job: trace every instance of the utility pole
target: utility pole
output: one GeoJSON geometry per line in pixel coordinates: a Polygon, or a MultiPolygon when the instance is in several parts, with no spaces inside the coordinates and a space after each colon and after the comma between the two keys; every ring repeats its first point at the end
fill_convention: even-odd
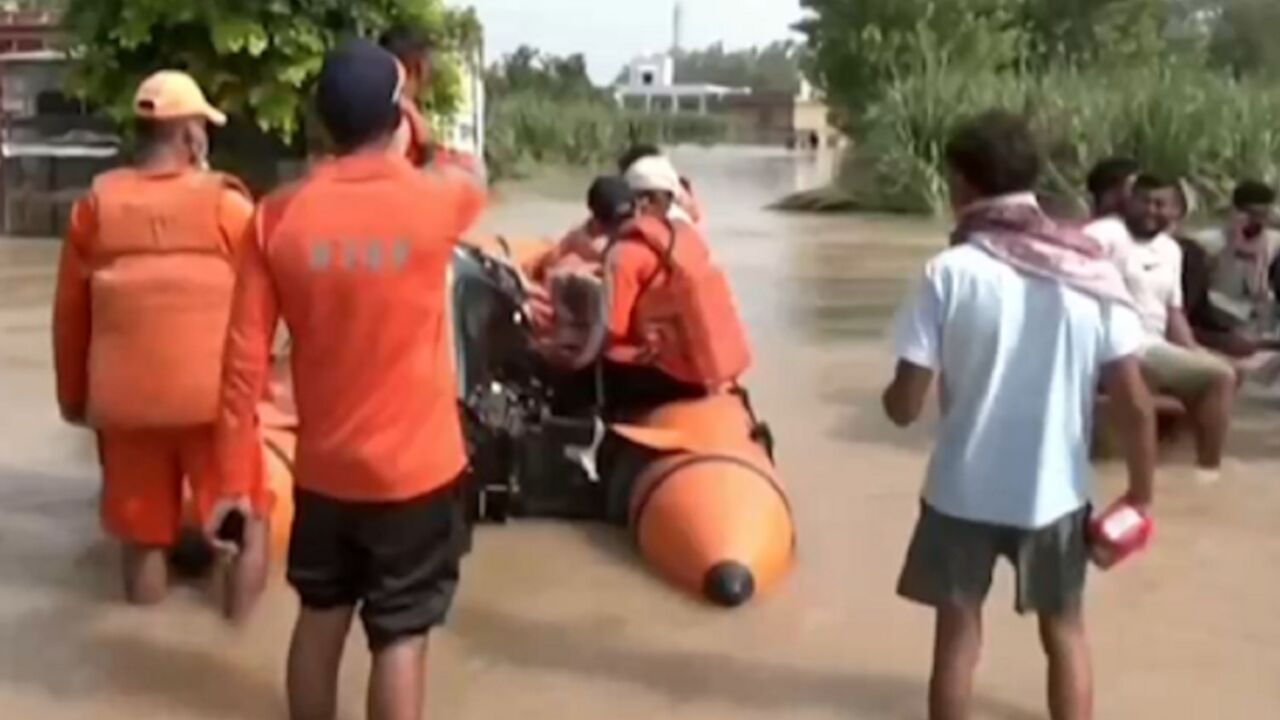
{"type": "Polygon", "coordinates": [[[676,54],[683,50],[684,36],[685,9],[683,0],[675,0],[673,12],[673,38],[672,53],[676,54]]]}

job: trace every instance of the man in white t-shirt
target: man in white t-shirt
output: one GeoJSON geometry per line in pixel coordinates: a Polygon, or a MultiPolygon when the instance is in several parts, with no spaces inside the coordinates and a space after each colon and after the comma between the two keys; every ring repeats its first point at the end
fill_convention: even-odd
{"type": "Polygon", "coordinates": [[[1198,346],[1184,310],[1182,248],[1167,232],[1173,207],[1182,202],[1177,184],[1145,174],[1137,179],[1123,217],[1104,218],[1088,226],[1085,232],[1101,242],[1124,276],[1142,319],[1146,335],[1141,354],[1143,372],[1153,389],[1177,397],[1189,408],[1196,437],[1198,467],[1205,481],[1215,480],[1220,467],[1237,384],[1236,373],[1229,363],[1198,346]]]}
{"type": "Polygon", "coordinates": [[[1130,504],[1145,510],[1152,500],[1155,455],[1154,415],[1137,358],[1145,336],[1121,278],[1094,241],[1045,217],[1032,194],[1041,161],[1024,120],[1004,113],[989,113],[960,128],[947,147],[953,201],[961,221],[951,248],[928,263],[923,284],[901,311],[895,330],[897,374],[883,397],[886,412],[895,423],[904,426],[918,420],[935,377],[939,380],[942,417],[924,491],[922,510],[899,586],[902,597],[937,609],[937,633],[930,697],[930,718],[969,718],[974,674],[982,647],[982,611],[998,558],[1008,557],[1017,572],[1016,610],[1037,613],[1049,667],[1051,716],[1076,720],[1092,717],[1092,679],[1082,603],[1089,552],[1087,536],[1091,470],[1088,456],[1096,389],[1101,381],[1114,399],[1121,426],[1129,431],[1130,504]]]}

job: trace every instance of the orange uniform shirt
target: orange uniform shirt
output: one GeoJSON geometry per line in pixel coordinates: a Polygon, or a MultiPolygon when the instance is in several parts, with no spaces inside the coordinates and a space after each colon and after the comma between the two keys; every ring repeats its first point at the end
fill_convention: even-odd
{"type": "MultiPolygon", "coordinates": [[[[60,260],[54,309],[54,352],[58,402],[64,416],[76,421],[83,419],[87,397],[87,370],[92,321],[90,278],[97,252],[98,215],[95,197],[91,194],[74,204],[60,260]]],[[[219,204],[217,225],[228,253],[236,263],[244,254],[246,234],[253,212],[253,204],[245,192],[227,187],[219,204]]],[[[169,171],[157,172],[137,170],[126,187],[131,195],[145,199],[158,184],[179,182],[187,171],[169,171]]]]}
{"type": "Polygon", "coordinates": [[[255,407],[268,379],[271,342],[278,318],[283,317],[293,340],[291,359],[298,419],[297,486],[335,499],[357,502],[391,502],[413,498],[443,487],[458,477],[466,464],[450,338],[446,280],[454,245],[483,209],[484,191],[456,173],[419,173],[401,157],[368,153],[331,160],[316,167],[306,180],[265,200],[253,226],[256,239],[246,256],[229,333],[219,439],[226,495],[248,492],[261,465],[255,457],[255,407]]]}
{"type": "Polygon", "coordinates": [[[609,239],[599,232],[591,220],[570,230],[553,248],[536,259],[527,270],[532,280],[539,283],[546,282],[550,273],[564,264],[602,266],[604,258],[604,251],[609,239]]]}
{"type": "MultiPolygon", "coordinates": [[[[620,231],[618,239],[608,251],[606,279],[609,285],[608,342],[605,355],[608,359],[621,363],[635,363],[643,348],[643,338],[639,337],[635,322],[636,309],[646,291],[667,282],[667,274],[663,265],[664,260],[652,245],[640,239],[641,229],[638,224],[629,224],[620,231]]],[[[683,245],[676,247],[674,259],[689,262],[709,262],[710,252],[696,227],[675,221],[685,231],[680,234],[683,245]]],[[[674,240],[664,228],[661,237],[654,238],[666,249],[674,240]]],[[[661,224],[649,222],[644,227],[651,228],[661,224]]]]}
{"type": "Polygon", "coordinates": [[[629,351],[637,345],[633,336],[633,319],[637,303],[645,288],[661,280],[662,266],[659,256],[646,245],[637,242],[621,241],[609,251],[608,269],[609,295],[609,310],[608,319],[609,341],[606,356],[625,363],[630,356],[629,351]]]}

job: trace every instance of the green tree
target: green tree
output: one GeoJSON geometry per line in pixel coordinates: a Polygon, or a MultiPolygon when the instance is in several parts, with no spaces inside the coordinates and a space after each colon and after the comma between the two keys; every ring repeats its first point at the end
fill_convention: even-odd
{"type": "Polygon", "coordinates": [[[564,57],[546,54],[530,46],[521,46],[492,66],[486,76],[486,88],[491,99],[522,93],[532,93],[546,98],[560,100],[606,100],[606,96],[593,85],[588,73],[585,57],[579,54],[564,57]]]}
{"type": "MultiPolygon", "coordinates": [[[[478,40],[479,26],[473,13],[447,10],[441,0],[129,0],[67,0],[66,22],[71,34],[70,50],[75,61],[71,84],[74,92],[121,121],[127,116],[136,83],[153,71],[167,67],[189,71],[209,93],[213,101],[230,113],[250,119],[261,130],[287,142],[296,138],[305,111],[307,89],[320,69],[324,54],[346,35],[374,36],[394,24],[407,23],[424,30],[442,49],[461,49],[478,40]]],[[[457,65],[445,56],[439,63],[438,80],[425,104],[446,115],[454,108],[458,98],[457,65]]]]}
{"type": "Polygon", "coordinates": [[[800,72],[800,48],[795,42],[781,41],[766,46],[729,51],[720,42],[706,49],[678,53],[675,58],[675,80],[681,83],[705,83],[736,87],[746,87],[758,92],[778,92],[793,93],[799,90],[800,72]]]}
{"type": "Polygon", "coordinates": [[[7,0],[7,2],[0,2],[0,7],[19,11],[36,10],[60,10],[65,4],[65,0],[7,0]]]}
{"type": "Polygon", "coordinates": [[[806,36],[809,77],[824,90],[847,125],[879,98],[892,80],[946,67],[1013,67],[1024,59],[1028,38],[1020,16],[1024,3],[1020,0],[802,0],[802,5],[810,14],[796,26],[806,36]]]}
{"type": "Polygon", "coordinates": [[[803,0],[810,13],[800,27],[807,37],[810,75],[827,90],[836,112],[859,139],[840,179],[841,188],[857,201],[878,209],[940,209],[947,203],[941,150],[957,121],[996,106],[1026,114],[1046,151],[1046,171],[1041,190],[1059,198],[1077,197],[1087,170],[1098,158],[1117,153],[1132,155],[1153,171],[1188,178],[1211,204],[1222,200],[1238,177],[1275,177],[1280,171],[1280,135],[1274,128],[1280,93],[1265,71],[1280,66],[1280,57],[1266,33],[1280,20],[1280,3],[1270,0],[873,0],[803,0]],[[1214,66],[1211,58],[1235,71],[1236,78],[1214,66]]]}
{"type": "Polygon", "coordinates": [[[1198,9],[1210,35],[1209,50],[1214,61],[1240,75],[1255,74],[1280,71],[1280,45],[1275,40],[1275,34],[1280,25],[1280,3],[1275,0],[1227,0],[1223,2],[1203,3],[1198,9]]]}
{"type": "Polygon", "coordinates": [[[1026,5],[1024,18],[1031,43],[1029,50],[1042,67],[1066,64],[1073,66],[1107,64],[1148,64],[1170,50],[1174,38],[1172,33],[1181,15],[1183,0],[1030,0],[1026,5]]]}
{"type": "Polygon", "coordinates": [[[946,68],[975,71],[1008,71],[1043,70],[1050,67],[1147,66],[1196,47],[1199,38],[1192,32],[1195,0],[801,0],[809,15],[797,26],[807,40],[808,73],[818,86],[823,87],[839,108],[854,118],[876,101],[891,82],[946,68]]]}

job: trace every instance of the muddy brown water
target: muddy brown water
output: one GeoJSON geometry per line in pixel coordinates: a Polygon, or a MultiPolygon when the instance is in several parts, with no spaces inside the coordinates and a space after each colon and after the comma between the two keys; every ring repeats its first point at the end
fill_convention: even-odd
{"type": "MultiPolygon", "coordinates": [[[[942,244],[943,233],[932,224],[880,218],[777,215],[761,208],[780,194],[821,182],[823,164],[770,151],[690,151],[678,154],[708,210],[715,251],[730,269],[760,357],[750,385],[779,437],[782,474],[792,491],[800,539],[798,565],[784,587],[743,610],[724,613],[683,597],[645,574],[623,535],[606,529],[531,522],[481,530],[450,626],[433,640],[430,717],[441,718],[796,720],[921,718],[930,647],[931,617],[893,597],[893,586],[915,514],[929,428],[900,433],[882,421],[875,397],[891,366],[883,340],[887,320],[924,258],[942,244]]],[[[175,718],[244,720],[283,717],[282,667],[296,600],[278,577],[250,626],[235,632],[220,624],[200,587],[178,587],[165,605],[146,612],[123,607],[118,598],[115,549],[101,536],[96,519],[97,482],[91,437],[60,425],[52,397],[48,324],[55,243],[0,241],[0,718],[175,718]]],[[[1176,456],[1162,477],[1157,540],[1149,555],[1115,573],[1092,578],[1090,613],[1097,658],[1099,718],[1280,718],[1280,401],[1253,395],[1240,407],[1227,481],[1213,488],[1194,487],[1176,456]]],[[[979,717],[1006,720],[1042,718],[1043,671],[1032,622],[1013,616],[1008,574],[1002,572],[988,612],[988,642],[979,683],[979,717]]],[[[510,187],[484,224],[510,234],[558,234],[580,217],[577,187],[510,187]]],[[[361,718],[367,657],[357,631],[343,673],[342,718],[361,718]]],[[[1104,499],[1118,488],[1118,469],[1105,467],[1098,492],[1104,499]]]]}

